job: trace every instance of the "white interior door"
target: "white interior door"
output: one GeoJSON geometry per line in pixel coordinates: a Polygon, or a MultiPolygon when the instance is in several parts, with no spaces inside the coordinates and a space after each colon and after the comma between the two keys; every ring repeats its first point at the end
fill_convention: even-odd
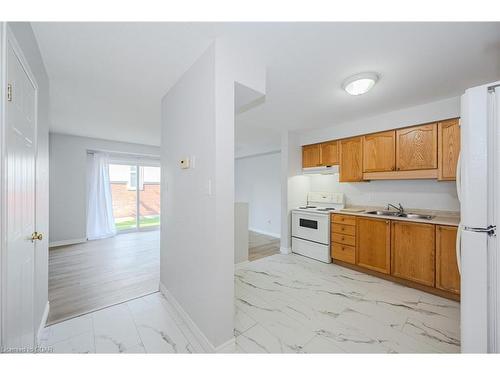
{"type": "Polygon", "coordinates": [[[5,275],[4,296],[4,348],[33,348],[35,338],[34,319],[34,255],[35,245],[32,240],[32,234],[35,230],[35,168],[36,146],[36,89],[25,70],[11,44],[7,42],[7,84],[5,142],[6,210],[6,241],[4,271],[5,275]]]}

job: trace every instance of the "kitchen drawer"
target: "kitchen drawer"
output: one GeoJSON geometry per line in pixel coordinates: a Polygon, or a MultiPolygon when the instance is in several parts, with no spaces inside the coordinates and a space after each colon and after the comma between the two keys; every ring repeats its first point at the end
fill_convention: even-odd
{"type": "Polygon", "coordinates": [[[333,217],[333,223],[337,223],[342,224],[349,225],[353,226],[356,225],[356,217],[354,216],[344,215],[334,214],[333,217]]]}
{"type": "Polygon", "coordinates": [[[337,233],[333,233],[332,236],[332,241],[338,243],[347,245],[351,246],[355,246],[356,242],[355,241],[355,237],[353,236],[346,235],[337,233]]]}
{"type": "Polygon", "coordinates": [[[356,234],[356,227],[352,225],[341,224],[337,223],[332,223],[331,225],[331,229],[332,233],[347,234],[345,235],[355,236],[356,234]]]}
{"type": "Polygon", "coordinates": [[[337,243],[333,243],[332,246],[332,257],[333,259],[343,261],[348,263],[355,264],[355,247],[341,244],[337,243]]]}

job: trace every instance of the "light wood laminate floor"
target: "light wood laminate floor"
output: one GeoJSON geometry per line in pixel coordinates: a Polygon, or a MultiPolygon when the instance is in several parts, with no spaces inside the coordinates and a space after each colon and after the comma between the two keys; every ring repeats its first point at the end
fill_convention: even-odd
{"type": "Polygon", "coordinates": [[[251,231],[249,231],[249,261],[252,261],[279,253],[280,239],[266,235],[251,231]]]}
{"type": "Polygon", "coordinates": [[[132,299],[147,294],[158,291],[159,281],[160,231],[148,231],[120,234],[112,238],[87,242],[80,244],[52,248],[49,252],[49,292],[50,310],[47,324],[51,324],[132,299]]]}

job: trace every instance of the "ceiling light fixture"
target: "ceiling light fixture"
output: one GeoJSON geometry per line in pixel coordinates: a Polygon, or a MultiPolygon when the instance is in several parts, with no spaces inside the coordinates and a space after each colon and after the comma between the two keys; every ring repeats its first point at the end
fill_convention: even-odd
{"type": "Polygon", "coordinates": [[[372,72],[367,72],[363,73],[357,74],[346,79],[342,85],[342,87],[348,94],[356,96],[357,95],[361,95],[369,91],[376,83],[379,79],[379,74],[372,72]]]}

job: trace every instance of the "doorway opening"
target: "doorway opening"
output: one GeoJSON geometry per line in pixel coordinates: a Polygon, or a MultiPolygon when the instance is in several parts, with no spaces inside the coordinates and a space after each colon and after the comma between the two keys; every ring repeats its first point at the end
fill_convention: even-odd
{"type": "Polygon", "coordinates": [[[87,151],[87,238],[85,242],[54,247],[49,251],[49,290],[50,312],[46,323],[50,325],[155,292],[159,291],[160,251],[160,180],[161,172],[159,160],[153,158],[98,151],[87,151]]]}

